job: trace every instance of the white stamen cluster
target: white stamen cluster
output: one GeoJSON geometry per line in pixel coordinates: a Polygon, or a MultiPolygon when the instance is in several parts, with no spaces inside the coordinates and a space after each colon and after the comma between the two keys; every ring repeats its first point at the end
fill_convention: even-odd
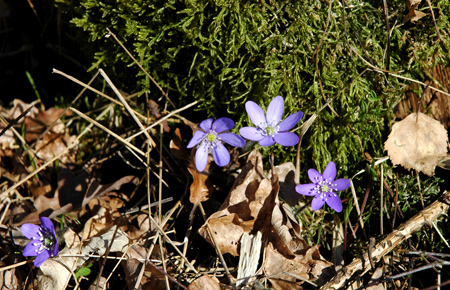
{"type": "Polygon", "coordinates": [[[202,141],[203,143],[207,143],[209,151],[211,152],[212,149],[216,147],[219,142],[219,138],[217,133],[213,130],[209,130],[209,132],[205,133],[205,134],[202,141]]]}
{"type": "Polygon", "coordinates": [[[279,130],[279,126],[276,124],[266,122],[262,122],[261,124],[260,122],[259,128],[262,132],[262,135],[269,137],[273,137],[277,134],[279,130]]]}
{"type": "Polygon", "coordinates": [[[326,201],[328,197],[333,197],[337,196],[332,187],[338,185],[336,184],[332,184],[332,182],[323,178],[322,176],[319,177],[315,177],[315,183],[314,192],[320,196],[318,197],[325,201],[326,201]]]}
{"type": "Polygon", "coordinates": [[[40,246],[35,251],[39,254],[46,250],[50,251],[53,250],[55,244],[55,240],[53,235],[49,230],[45,228],[41,228],[39,232],[38,233],[39,237],[34,237],[31,239],[35,240],[39,240],[36,242],[32,244],[36,247],[40,246]]]}

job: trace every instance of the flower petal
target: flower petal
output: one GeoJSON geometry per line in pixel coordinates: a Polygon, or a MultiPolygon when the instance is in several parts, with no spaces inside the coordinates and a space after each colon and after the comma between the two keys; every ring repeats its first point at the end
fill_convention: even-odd
{"type": "Polygon", "coordinates": [[[40,231],[40,227],[36,225],[32,224],[23,224],[20,229],[23,235],[29,239],[32,239],[33,237],[38,238],[40,237],[39,233],[40,231]]]}
{"type": "Polygon", "coordinates": [[[266,136],[261,140],[260,139],[259,144],[264,147],[269,146],[271,146],[275,144],[275,140],[271,137],[266,136]]]}
{"type": "Polygon", "coordinates": [[[323,206],[325,203],[324,194],[319,194],[314,197],[311,204],[311,208],[314,210],[318,210],[323,207],[323,206]]]}
{"type": "Polygon", "coordinates": [[[337,212],[341,212],[343,208],[342,203],[339,197],[336,193],[332,192],[331,192],[328,197],[326,201],[326,202],[330,208],[331,208],[337,212]]]}
{"type": "MultiPolygon", "coordinates": [[[[52,252],[52,256],[57,256],[59,252],[59,249],[57,241],[56,244],[55,244],[52,252]]],[[[55,236],[55,240],[56,242],[56,238],[55,236]]]]}
{"type": "Polygon", "coordinates": [[[238,147],[244,147],[245,145],[245,141],[243,138],[236,134],[232,133],[222,133],[218,135],[219,139],[233,146],[238,147]]]}
{"type": "Polygon", "coordinates": [[[301,184],[296,186],[295,189],[299,194],[310,196],[315,196],[316,194],[317,193],[313,191],[316,185],[311,183],[309,184],[301,184]]]}
{"type": "Polygon", "coordinates": [[[333,190],[338,191],[342,191],[350,187],[351,184],[349,180],[345,178],[342,178],[338,179],[333,182],[333,187],[332,185],[333,190]]]}
{"type": "Polygon", "coordinates": [[[239,130],[239,133],[245,138],[252,141],[258,141],[262,140],[265,136],[262,134],[262,130],[259,129],[254,127],[244,127],[239,130]]]}
{"type": "Polygon", "coordinates": [[[195,155],[195,161],[196,167],[198,172],[202,172],[206,167],[208,160],[208,153],[209,155],[208,149],[208,145],[205,141],[205,143],[203,143],[198,147],[196,152],[195,155]]]}
{"type": "Polygon", "coordinates": [[[34,262],[35,267],[40,267],[40,265],[50,257],[50,252],[48,250],[44,250],[43,252],[38,255],[37,256],[34,262]]]}
{"type": "Polygon", "coordinates": [[[54,235],[55,232],[53,223],[52,222],[49,218],[45,217],[41,217],[40,219],[41,223],[41,227],[44,228],[49,229],[52,234],[54,235]]]}
{"type": "Polygon", "coordinates": [[[266,120],[263,109],[253,101],[247,101],[245,105],[246,110],[253,124],[257,126],[257,127],[261,127],[266,121],[266,120]]]}
{"type": "Polygon", "coordinates": [[[277,143],[283,146],[293,146],[299,143],[299,138],[295,133],[289,132],[280,132],[273,137],[276,143],[277,143]]]}
{"type": "Polygon", "coordinates": [[[228,165],[230,161],[230,155],[227,149],[221,143],[217,143],[217,146],[214,148],[212,150],[213,157],[216,164],[222,167],[228,165]]]}
{"type": "Polygon", "coordinates": [[[312,168],[308,170],[308,176],[312,183],[317,183],[322,180],[322,174],[321,174],[315,169],[312,168]]]}
{"type": "Polygon", "coordinates": [[[202,141],[202,139],[206,134],[206,133],[200,130],[199,130],[195,132],[193,137],[192,138],[189,142],[187,146],[187,148],[191,148],[193,147],[202,141]]]}
{"type": "Polygon", "coordinates": [[[289,116],[279,124],[279,131],[288,131],[292,128],[300,121],[303,116],[303,112],[299,111],[301,112],[297,112],[289,116]]]}
{"type": "Polygon", "coordinates": [[[323,178],[332,182],[335,180],[337,171],[336,168],[336,166],[334,162],[330,161],[325,169],[323,173],[323,178]]]}
{"type": "Polygon", "coordinates": [[[277,125],[280,121],[283,115],[284,109],[284,101],[283,97],[280,96],[276,96],[270,103],[267,110],[266,117],[268,123],[273,125],[273,126],[277,125]]]}
{"type": "Polygon", "coordinates": [[[223,117],[218,119],[213,123],[211,128],[217,133],[218,133],[230,130],[231,129],[234,127],[234,121],[229,118],[225,117],[223,117]]]}
{"type": "Polygon", "coordinates": [[[22,253],[23,256],[35,256],[37,255],[37,251],[40,247],[41,243],[39,242],[38,242],[36,247],[34,244],[36,241],[32,240],[27,244],[22,253]]]}
{"type": "Polygon", "coordinates": [[[213,122],[213,118],[208,118],[210,119],[207,119],[203,121],[199,124],[199,127],[205,131],[206,132],[208,132],[211,128],[213,122]]]}

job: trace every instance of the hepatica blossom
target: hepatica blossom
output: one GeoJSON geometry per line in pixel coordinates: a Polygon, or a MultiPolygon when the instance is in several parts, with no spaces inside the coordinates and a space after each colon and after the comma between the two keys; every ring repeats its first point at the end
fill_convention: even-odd
{"type": "Polygon", "coordinates": [[[201,172],[204,170],[207,164],[209,153],[211,153],[217,165],[222,166],[226,166],[230,161],[230,155],[228,151],[222,143],[222,141],[236,147],[241,147],[245,146],[245,140],[241,137],[234,133],[226,132],[234,127],[234,123],[230,118],[222,117],[213,122],[213,118],[210,118],[201,122],[199,126],[201,130],[196,131],[186,148],[191,148],[199,144],[199,145],[195,154],[195,161],[197,170],[201,172]]]}
{"type": "Polygon", "coordinates": [[[335,180],[337,171],[336,170],[336,166],[334,162],[329,162],[322,175],[315,169],[309,169],[308,172],[309,179],[314,183],[297,185],[295,189],[299,194],[310,196],[315,196],[310,207],[314,210],[318,210],[326,203],[334,210],[337,212],[341,212],[343,207],[340,198],[336,192],[345,190],[350,186],[350,182],[347,178],[342,178],[335,180]]]}
{"type": "Polygon", "coordinates": [[[284,110],[284,100],[282,96],[277,96],[269,104],[266,115],[264,113],[263,109],[254,102],[252,101],[247,101],[245,105],[246,110],[252,122],[257,127],[244,127],[239,130],[240,134],[246,139],[254,141],[259,141],[260,146],[270,146],[276,143],[285,146],[291,146],[296,145],[299,141],[299,137],[295,134],[288,131],[294,127],[299,122],[303,115],[302,111],[292,114],[280,123],[284,110]]]}
{"type": "Polygon", "coordinates": [[[25,256],[36,256],[34,263],[35,266],[38,267],[46,260],[51,256],[56,256],[59,252],[57,240],[55,233],[54,226],[52,222],[49,218],[45,217],[40,218],[41,223],[41,227],[33,224],[23,224],[20,229],[23,235],[24,235],[31,240],[24,249],[23,254],[25,256]]]}

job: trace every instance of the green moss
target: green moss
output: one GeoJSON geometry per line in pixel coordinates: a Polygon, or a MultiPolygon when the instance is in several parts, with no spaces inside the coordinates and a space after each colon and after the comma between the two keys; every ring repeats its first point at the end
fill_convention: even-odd
{"type": "MultiPolygon", "coordinates": [[[[331,105],[339,117],[327,108],[322,111],[303,139],[301,154],[303,174],[310,166],[322,171],[331,159],[339,166],[340,176],[350,176],[361,169],[365,151],[373,157],[385,156],[383,144],[389,132],[395,106],[404,95],[405,81],[391,76],[385,82],[385,76],[367,69],[368,65],[355,55],[352,48],[373,65],[382,68],[386,67],[386,24],[381,1],[346,1],[349,7],[345,8],[345,22],[341,0],[332,2],[330,22],[327,28],[328,4],[320,0],[282,1],[141,0],[127,1],[97,0],[57,0],[58,4],[64,12],[73,14],[72,22],[91,42],[87,51],[91,52],[95,68],[101,67],[109,71],[116,85],[129,92],[149,92],[153,98],[160,98],[159,92],[113,39],[105,37],[107,27],[113,31],[144,67],[169,94],[177,107],[199,99],[198,110],[211,117],[228,116],[236,121],[236,129],[249,123],[243,104],[250,99],[266,107],[274,96],[283,95],[286,103],[285,115],[302,110],[307,118],[322,107],[326,99],[335,98],[331,105]],[[320,49],[315,53],[323,36],[320,49]],[[323,88],[322,96],[320,82],[323,88]]],[[[426,71],[438,63],[448,64],[450,2],[446,0],[433,1],[434,10],[442,41],[437,41],[436,32],[431,16],[424,17],[416,23],[401,25],[406,9],[404,0],[389,1],[391,36],[390,70],[415,79],[424,80],[426,71]]],[[[276,163],[295,160],[296,148],[277,147],[262,150],[264,154],[275,152],[276,163]]],[[[418,8],[429,13],[425,0],[418,8]]],[[[358,187],[358,192],[365,190],[358,187]]]]}

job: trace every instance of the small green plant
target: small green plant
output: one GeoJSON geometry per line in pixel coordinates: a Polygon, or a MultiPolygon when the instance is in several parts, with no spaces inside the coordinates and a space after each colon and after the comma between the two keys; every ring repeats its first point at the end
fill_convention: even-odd
{"type": "Polygon", "coordinates": [[[93,263],[90,263],[76,270],[75,273],[77,280],[81,278],[79,277],[86,277],[90,275],[91,273],[91,269],[93,265],[93,263]]]}

